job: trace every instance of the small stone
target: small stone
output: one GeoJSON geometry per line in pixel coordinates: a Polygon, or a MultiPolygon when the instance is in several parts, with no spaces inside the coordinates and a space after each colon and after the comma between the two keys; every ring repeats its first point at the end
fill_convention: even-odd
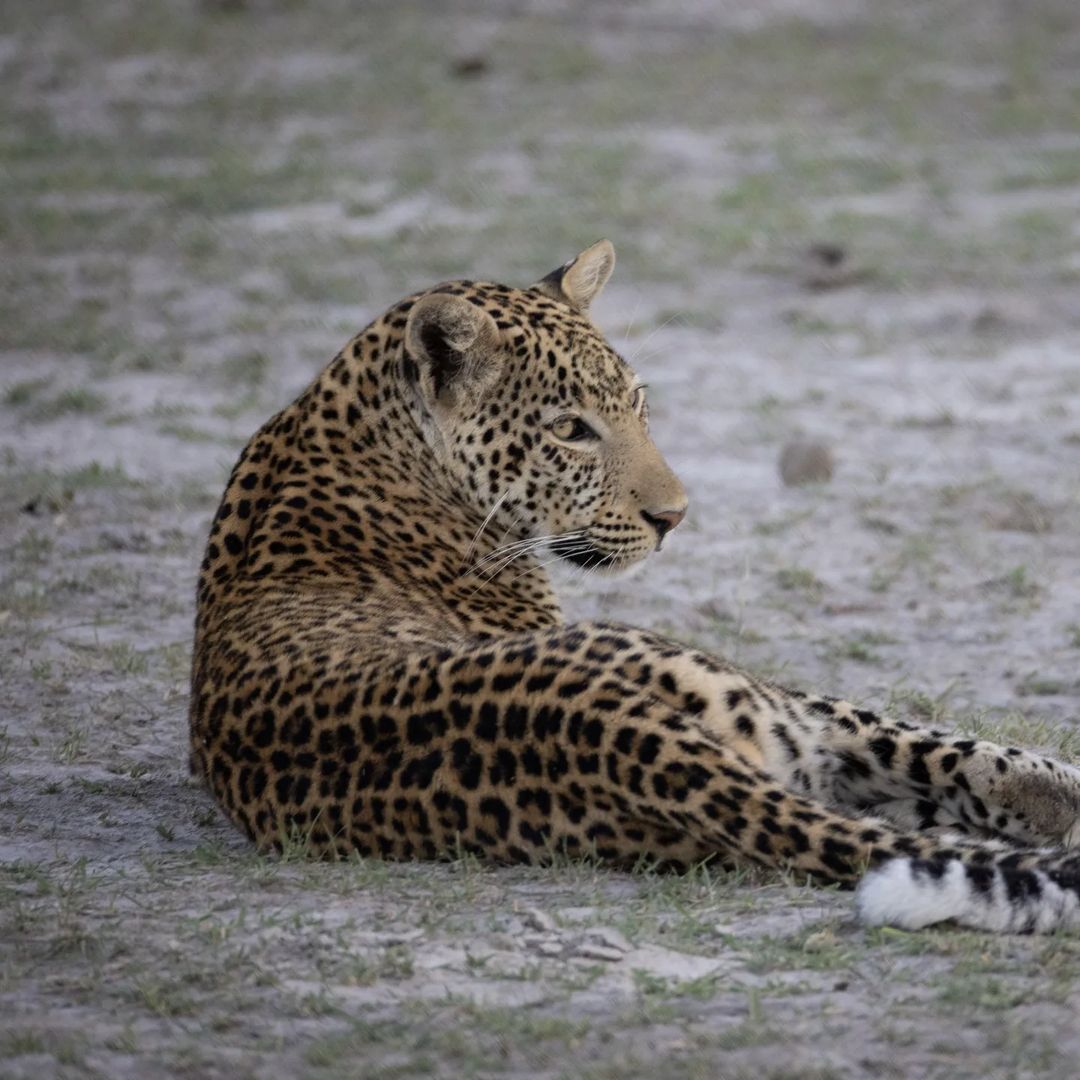
{"type": "Polygon", "coordinates": [[[823,242],[810,245],[803,254],[804,260],[803,284],[806,288],[814,290],[825,290],[838,288],[858,283],[870,276],[865,269],[855,264],[849,251],[842,245],[830,242],[823,242]]]}
{"type": "Polygon", "coordinates": [[[1006,496],[1003,506],[987,515],[987,521],[995,529],[1039,534],[1051,531],[1053,526],[1052,511],[1031,494],[1026,492],[1015,492],[1006,496]]]}
{"type": "Polygon", "coordinates": [[[807,953],[820,953],[829,951],[838,946],[838,939],[832,930],[827,929],[811,933],[803,943],[803,951],[807,953]]]}
{"type": "Polygon", "coordinates": [[[469,79],[476,78],[485,74],[490,70],[490,64],[486,57],[477,54],[458,57],[451,64],[450,71],[453,76],[463,79],[469,79]]]}
{"type": "Polygon", "coordinates": [[[583,942],[576,947],[573,956],[581,958],[598,960],[608,962],[620,962],[625,955],[622,950],[608,946],[583,942]]]}
{"type": "Polygon", "coordinates": [[[560,956],[563,951],[563,945],[557,941],[544,941],[539,943],[535,946],[535,950],[543,956],[552,957],[560,956]]]}
{"type": "Polygon", "coordinates": [[[608,948],[616,949],[624,953],[631,951],[632,947],[626,938],[619,931],[609,927],[597,927],[589,930],[586,935],[586,941],[608,948]]]}
{"type": "Polygon", "coordinates": [[[353,944],[374,947],[386,947],[398,945],[409,944],[423,937],[423,932],[420,928],[400,931],[362,931],[354,933],[350,939],[353,944]]]}
{"type": "Polygon", "coordinates": [[[522,914],[525,924],[532,929],[545,933],[551,933],[557,930],[556,924],[550,915],[538,908],[532,907],[526,909],[522,914]]]}
{"type": "Polygon", "coordinates": [[[820,441],[800,438],[796,438],[788,441],[782,449],[779,461],[779,470],[782,481],[788,486],[800,486],[815,483],[824,483],[832,478],[835,464],[832,452],[828,445],[820,441]]]}
{"type": "Polygon", "coordinates": [[[975,335],[985,337],[999,337],[1012,333],[1028,331],[1038,326],[1042,321],[1042,312],[1037,304],[1018,299],[999,298],[982,306],[971,320],[971,330],[975,335]]]}

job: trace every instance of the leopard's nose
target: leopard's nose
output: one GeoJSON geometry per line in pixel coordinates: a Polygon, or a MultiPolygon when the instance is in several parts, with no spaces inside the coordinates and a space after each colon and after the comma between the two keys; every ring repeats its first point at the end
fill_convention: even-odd
{"type": "Polygon", "coordinates": [[[654,513],[643,510],[641,512],[642,516],[656,531],[658,538],[658,549],[668,532],[677,526],[684,519],[686,512],[686,505],[680,509],[663,511],[654,513]]]}

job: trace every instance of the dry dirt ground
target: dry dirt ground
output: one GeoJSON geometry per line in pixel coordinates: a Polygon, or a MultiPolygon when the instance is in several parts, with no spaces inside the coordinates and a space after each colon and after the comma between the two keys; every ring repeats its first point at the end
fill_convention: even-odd
{"type": "Polygon", "coordinates": [[[796,684],[1075,757],[1080,751],[1080,11],[1073,2],[775,0],[759,3],[346,3],[9,0],[0,9],[0,1075],[7,1077],[741,1077],[1075,1077],[1080,1056],[1080,939],[864,931],[851,920],[848,897],[773,876],[614,874],[588,864],[508,870],[476,865],[319,864],[255,856],[187,777],[185,715],[194,575],[210,514],[238,448],[263,419],[298,392],[348,335],[405,291],[456,274],[527,283],[603,234],[616,242],[621,263],[596,317],[650,383],[656,437],[691,489],[692,515],[659,556],[630,581],[567,581],[568,607],[660,628],[796,684]],[[832,482],[790,489],[777,476],[781,447],[798,434],[827,441],[838,462],[832,482]]]}

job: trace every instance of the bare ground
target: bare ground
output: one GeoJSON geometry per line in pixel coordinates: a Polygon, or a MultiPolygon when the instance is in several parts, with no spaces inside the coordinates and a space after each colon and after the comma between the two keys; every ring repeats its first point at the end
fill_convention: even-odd
{"type": "Polygon", "coordinates": [[[1080,939],[864,931],[852,921],[846,896],[763,875],[617,875],[584,863],[531,871],[452,865],[321,864],[256,857],[185,774],[185,703],[194,574],[211,510],[239,447],[359,326],[408,289],[459,273],[526,283],[603,234],[617,243],[621,266],[596,315],[650,383],[656,437],[692,491],[693,513],[662,553],[631,581],[568,580],[568,609],[656,627],[794,683],[1070,756],[1080,754],[1080,469],[1080,13],[1065,0],[1018,4],[779,0],[755,4],[440,5],[249,2],[52,3],[0,8],[0,538],[0,1075],[15,1077],[853,1077],[1074,1077],[1080,1050],[1080,939]],[[789,489],[777,476],[781,447],[798,434],[828,442],[838,463],[831,483],[789,489]]]}

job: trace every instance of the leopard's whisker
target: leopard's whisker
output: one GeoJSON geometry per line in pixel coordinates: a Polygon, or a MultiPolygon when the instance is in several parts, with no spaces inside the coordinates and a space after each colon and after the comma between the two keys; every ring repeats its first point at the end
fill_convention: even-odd
{"type": "Polygon", "coordinates": [[[551,538],[542,538],[531,542],[528,546],[521,546],[507,554],[502,552],[503,557],[478,575],[480,580],[467,596],[471,597],[482,588],[489,583],[516,560],[531,554],[543,546],[551,538]]]}
{"type": "Polygon", "coordinates": [[[526,555],[532,554],[549,544],[554,539],[569,539],[573,534],[558,534],[547,537],[539,538],[529,545],[514,551],[494,568],[486,571],[485,576],[488,581],[518,559],[526,555]]]}
{"type": "Polygon", "coordinates": [[[540,537],[532,537],[510,543],[497,548],[480,559],[468,568],[468,572],[475,572],[483,568],[486,564],[500,559],[508,553],[539,546],[554,540],[564,540],[577,539],[585,534],[582,529],[575,532],[551,534],[540,537]]]}
{"type": "MultiPolygon", "coordinates": [[[[584,529],[569,533],[557,534],[534,539],[527,544],[507,545],[516,548],[495,565],[489,568],[481,575],[482,579],[468,595],[470,597],[508,568],[511,564],[524,556],[533,554],[539,549],[549,544],[552,540],[579,541],[586,535],[584,529]]],[[[512,582],[549,564],[564,556],[560,554],[556,558],[530,568],[510,580],[512,582]]],[[[591,544],[580,544],[571,547],[568,553],[591,550],[591,544]]]]}
{"type": "Polygon", "coordinates": [[[510,489],[508,487],[498,498],[493,505],[474,535],[466,551],[462,561],[463,565],[468,564],[477,545],[481,536],[491,521],[510,493],[510,489]]]}
{"type": "Polygon", "coordinates": [[[526,570],[514,577],[511,581],[515,581],[520,578],[549,566],[570,555],[585,553],[594,549],[594,546],[590,541],[561,551],[552,558],[526,570]]]}
{"type": "Polygon", "coordinates": [[[499,557],[507,552],[518,548],[531,546],[537,543],[544,542],[555,538],[560,534],[550,534],[542,537],[528,537],[499,546],[475,562],[473,568],[481,566],[486,562],[499,557]]]}
{"type": "Polygon", "coordinates": [[[674,321],[683,317],[683,313],[678,311],[673,313],[666,319],[653,329],[633,351],[628,359],[628,363],[633,364],[638,358],[642,351],[655,336],[674,321]]]}

